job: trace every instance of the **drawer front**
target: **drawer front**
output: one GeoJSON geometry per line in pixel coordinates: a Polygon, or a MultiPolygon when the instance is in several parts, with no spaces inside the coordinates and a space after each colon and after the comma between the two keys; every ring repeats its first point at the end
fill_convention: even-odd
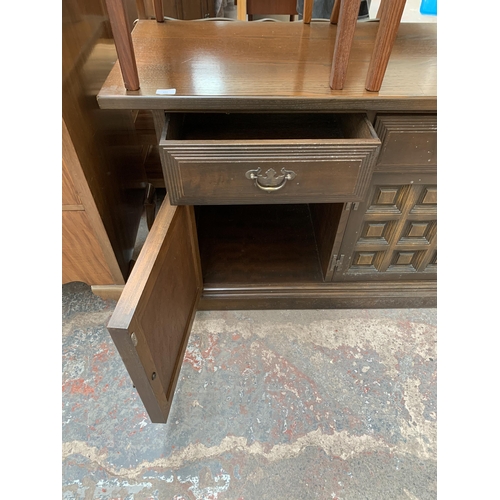
{"type": "Polygon", "coordinates": [[[376,170],[390,171],[392,169],[399,169],[403,167],[420,167],[424,169],[435,170],[437,163],[437,115],[378,115],[375,124],[375,130],[382,143],[377,162],[376,170]]]}
{"type": "Polygon", "coordinates": [[[192,140],[173,140],[163,139],[160,143],[161,158],[167,187],[173,204],[262,204],[361,201],[368,186],[380,143],[367,119],[362,119],[362,125],[357,127],[361,137],[332,139],[282,139],[192,140]]]}

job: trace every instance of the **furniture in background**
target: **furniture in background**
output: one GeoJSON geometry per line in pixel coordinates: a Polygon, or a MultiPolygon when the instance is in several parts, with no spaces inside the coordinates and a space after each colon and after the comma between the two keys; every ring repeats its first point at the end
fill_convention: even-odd
{"type": "Polygon", "coordinates": [[[218,8],[217,4],[217,0],[136,0],[138,19],[151,19],[156,17],[156,9],[161,8],[164,16],[171,18],[183,20],[203,19],[216,16],[218,8]]]}
{"type": "MultiPolygon", "coordinates": [[[[151,141],[136,129],[137,112],[130,110],[103,111],[97,106],[96,95],[117,58],[107,14],[100,0],[64,0],[62,14],[62,282],[81,281],[91,285],[94,292],[102,296],[117,298],[129,274],[131,260],[148,185],[143,165],[151,141]]],[[[134,3],[125,2],[123,22],[131,27],[136,16],[134,3]]]]}
{"type": "Polygon", "coordinates": [[[252,21],[254,15],[288,15],[291,22],[294,21],[296,14],[297,16],[296,4],[296,0],[246,0],[246,13],[248,17],[248,21],[252,21]]]}

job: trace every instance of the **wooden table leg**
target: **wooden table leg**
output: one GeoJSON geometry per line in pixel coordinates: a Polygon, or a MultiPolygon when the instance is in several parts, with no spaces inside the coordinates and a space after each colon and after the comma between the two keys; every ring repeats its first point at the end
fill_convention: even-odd
{"type": "Polygon", "coordinates": [[[310,24],[312,17],[312,12],[313,8],[314,0],[304,0],[303,13],[303,23],[308,24],[310,24]]]}
{"type": "Polygon", "coordinates": [[[125,88],[130,91],[137,90],[140,88],[135,55],[130,32],[124,6],[122,0],[106,0],[106,4],[110,21],[112,31],[125,88]]]}
{"type": "Polygon", "coordinates": [[[330,87],[335,90],[341,90],[344,84],[352,43],[357,21],[361,0],[343,0],[340,5],[340,9],[332,64],[330,76],[330,87]]]}
{"type": "Polygon", "coordinates": [[[366,90],[376,92],[380,90],[385,74],[401,19],[406,2],[406,0],[382,0],[384,5],[379,10],[380,17],[379,26],[367,74],[365,85],[366,90]]]}

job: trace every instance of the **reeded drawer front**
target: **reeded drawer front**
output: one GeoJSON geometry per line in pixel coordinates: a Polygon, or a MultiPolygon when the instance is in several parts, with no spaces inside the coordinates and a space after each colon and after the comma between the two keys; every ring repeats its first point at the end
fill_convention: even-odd
{"type": "Polygon", "coordinates": [[[173,204],[256,204],[361,201],[368,186],[380,143],[372,126],[363,114],[174,114],[168,115],[160,144],[160,150],[166,185],[173,204]]]}
{"type": "Polygon", "coordinates": [[[382,114],[377,116],[375,124],[375,129],[382,143],[377,162],[376,171],[401,171],[402,167],[406,171],[414,166],[421,169],[435,170],[437,163],[437,118],[436,114],[421,115],[417,114],[413,115],[386,115],[382,114]]]}

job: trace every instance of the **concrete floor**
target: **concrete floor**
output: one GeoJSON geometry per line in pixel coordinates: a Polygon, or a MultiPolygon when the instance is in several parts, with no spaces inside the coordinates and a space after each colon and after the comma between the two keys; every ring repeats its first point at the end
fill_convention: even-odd
{"type": "Polygon", "coordinates": [[[199,312],[196,316],[167,424],[151,424],[105,327],[116,303],[99,299],[82,282],[63,285],[62,391],[63,451],[63,499],[136,500],[150,499],[193,500],[341,499],[346,500],[436,499],[436,309],[386,310],[348,310],[199,312]]]}

